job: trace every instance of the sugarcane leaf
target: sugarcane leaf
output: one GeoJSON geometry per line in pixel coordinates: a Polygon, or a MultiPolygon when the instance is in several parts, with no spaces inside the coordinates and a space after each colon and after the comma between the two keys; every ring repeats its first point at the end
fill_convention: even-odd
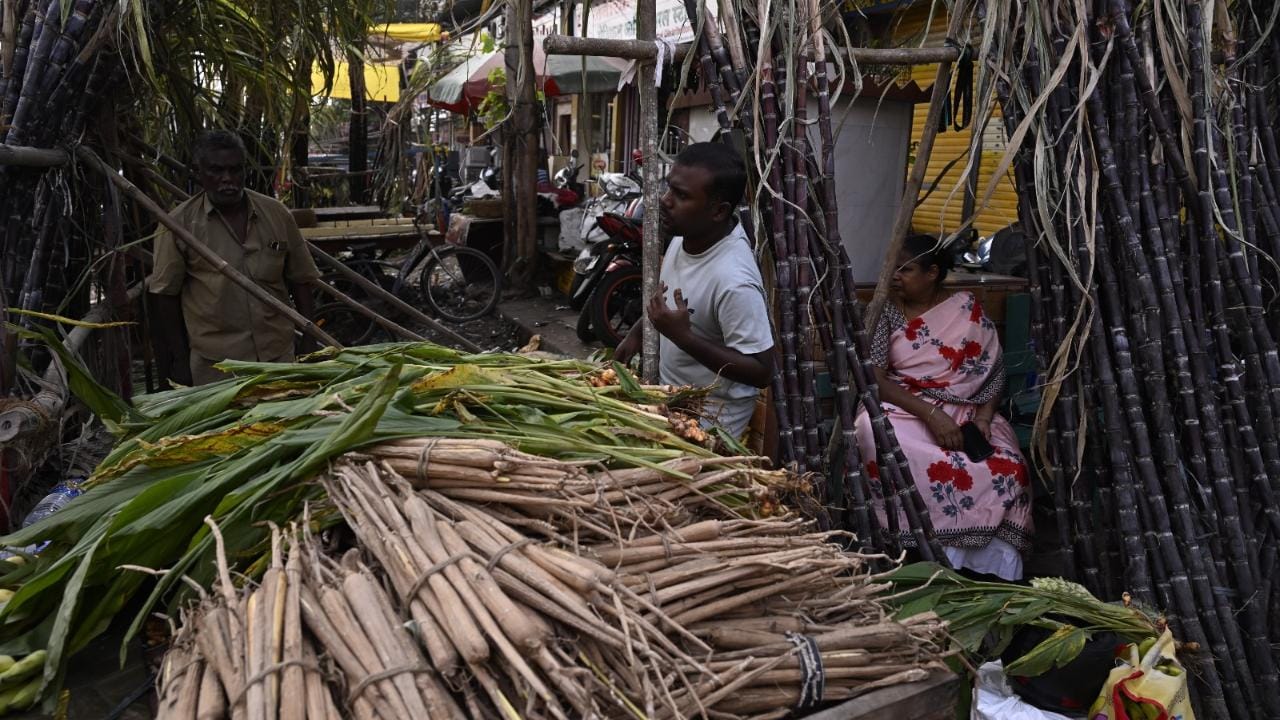
{"type": "Polygon", "coordinates": [[[1034,677],[1042,674],[1053,668],[1061,667],[1075,659],[1084,648],[1090,634],[1084,629],[1065,624],[1050,636],[1024,655],[1006,666],[1006,673],[1011,676],[1026,677],[1034,677]]]}
{"type": "MultiPolygon", "coordinates": [[[[65,672],[64,662],[64,653],[68,636],[73,628],[73,624],[86,578],[94,566],[96,552],[103,538],[100,537],[88,547],[66,585],[56,613],[47,648],[48,655],[44,668],[40,694],[49,686],[60,687],[62,678],[65,672]]],[[[46,706],[54,699],[50,693],[50,698],[46,700],[46,706]]]]}
{"type": "Polygon", "coordinates": [[[358,406],[347,415],[324,444],[314,447],[297,461],[293,469],[294,477],[301,478],[309,475],[332,457],[354,448],[367,441],[373,434],[385,410],[399,389],[399,378],[403,365],[397,364],[388,369],[377,386],[363,398],[358,406]]]}
{"type": "Polygon", "coordinates": [[[65,346],[61,340],[50,328],[38,326],[24,328],[6,323],[8,330],[19,337],[44,344],[53,351],[67,372],[68,389],[111,428],[122,422],[137,420],[137,413],[123,399],[100,384],[75,356],[65,346]]]}
{"type": "Polygon", "coordinates": [[[458,365],[447,370],[434,372],[429,374],[411,385],[412,389],[415,394],[445,389],[472,388],[476,386],[493,385],[506,385],[506,378],[494,370],[476,365],[458,365]]]}
{"type": "Polygon", "coordinates": [[[131,322],[89,322],[68,318],[60,315],[16,308],[8,308],[7,313],[37,318],[57,323],[90,329],[106,329],[130,326],[136,324],[131,322]]]}
{"type": "Polygon", "coordinates": [[[948,626],[948,632],[956,643],[970,653],[975,653],[980,650],[992,627],[992,622],[972,622],[967,624],[948,626]]]}
{"type": "Polygon", "coordinates": [[[102,474],[96,475],[97,479],[105,479],[123,473],[136,466],[165,467],[195,463],[210,459],[232,456],[246,448],[257,445],[285,430],[287,426],[281,423],[262,422],[236,425],[220,431],[196,435],[183,435],[168,437],[155,444],[139,441],[140,449],[127,457],[124,461],[102,474]]]}
{"type": "Polygon", "coordinates": [[[1055,609],[1055,604],[1052,600],[1045,598],[1032,598],[1025,605],[1008,607],[1000,620],[1001,624],[1018,626],[1024,625],[1055,609]]]}
{"type": "Polygon", "coordinates": [[[906,619],[925,612],[934,611],[945,591],[943,588],[926,590],[910,596],[904,601],[898,604],[898,610],[893,616],[897,619],[906,619]]]}
{"type": "Polygon", "coordinates": [[[885,579],[897,586],[901,586],[899,590],[906,589],[911,586],[929,583],[948,585],[964,585],[964,579],[953,571],[933,562],[919,562],[905,565],[888,573],[885,579]]]}
{"type": "Polygon", "coordinates": [[[628,368],[616,361],[612,361],[612,367],[615,372],[622,390],[627,397],[638,402],[652,402],[656,399],[654,395],[645,390],[628,368]]]}

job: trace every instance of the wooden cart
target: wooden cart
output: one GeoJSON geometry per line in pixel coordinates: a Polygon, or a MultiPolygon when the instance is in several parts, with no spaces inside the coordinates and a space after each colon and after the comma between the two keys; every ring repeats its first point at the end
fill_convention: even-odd
{"type": "Polygon", "coordinates": [[[938,671],[924,681],[883,688],[807,716],[805,720],[955,720],[962,680],[953,673],[938,671]]]}

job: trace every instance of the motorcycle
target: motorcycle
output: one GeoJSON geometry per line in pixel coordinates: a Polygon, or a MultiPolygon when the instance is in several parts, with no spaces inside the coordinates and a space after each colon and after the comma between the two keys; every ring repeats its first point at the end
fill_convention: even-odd
{"type": "Polygon", "coordinates": [[[581,304],[576,330],[579,339],[585,342],[599,340],[608,347],[616,347],[643,314],[642,271],[641,263],[643,242],[642,220],[606,210],[596,222],[608,239],[585,249],[574,265],[576,287],[573,299],[581,304]]]}
{"type": "MultiPolygon", "coordinates": [[[[561,252],[575,254],[580,258],[587,257],[592,246],[609,238],[597,222],[606,211],[637,217],[641,215],[643,188],[638,168],[626,173],[602,173],[598,179],[588,181],[598,183],[599,192],[583,206],[570,208],[560,213],[561,232],[558,245],[561,252]]],[[[575,296],[579,278],[575,277],[575,281],[570,293],[571,297],[575,296]]],[[[573,309],[581,309],[581,300],[570,302],[573,309]]],[[[641,162],[638,152],[632,155],[638,167],[641,162]]]]}
{"type": "Polygon", "coordinates": [[[979,237],[970,245],[959,247],[956,253],[956,265],[970,270],[1010,276],[1025,277],[1027,273],[1026,246],[1026,238],[1018,223],[1014,223],[989,236],[979,237]]]}

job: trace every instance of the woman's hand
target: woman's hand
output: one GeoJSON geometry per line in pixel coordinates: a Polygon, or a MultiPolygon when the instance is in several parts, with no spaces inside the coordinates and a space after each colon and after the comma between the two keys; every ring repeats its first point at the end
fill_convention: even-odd
{"type": "Polygon", "coordinates": [[[985,438],[990,442],[992,435],[992,419],[978,416],[975,416],[972,422],[982,433],[985,438]]]}
{"type": "Polygon", "coordinates": [[[926,420],[926,424],[936,441],[942,448],[953,451],[960,451],[963,447],[963,434],[958,424],[944,411],[933,410],[926,420]]]}

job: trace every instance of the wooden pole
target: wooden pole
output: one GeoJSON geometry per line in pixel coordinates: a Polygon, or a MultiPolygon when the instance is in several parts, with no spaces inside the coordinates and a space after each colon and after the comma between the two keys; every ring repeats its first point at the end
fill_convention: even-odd
{"type": "Polygon", "coordinates": [[[90,167],[101,173],[119,187],[122,192],[140,205],[172,232],[177,240],[185,245],[247,292],[250,296],[287,317],[306,334],[326,345],[340,349],[342,345],[289,305],[272,295],[251,279],[239,272],[178,223],[154,201],[123,176],[108,165],[95,153],[81,144],[76,149],[76,155],[90,167]]]}
{"type": "Polygon", "coordinates": [[[352,203],[356,205],[363,205],[368,203],[368,179],[365,173],[368,168],[368,120],[364,60],[361,52],[348,52],[348,65],[352,107],[350,117],[348,141],[349,170],[351,174],[348,178],[349,196],[352,203]]]}
{"type": "Polygon", "coordinates": [[[62,149],[44,149],[0,144],[0,166],[14,166],[36,168],[44,168],[61,166],[68,162],[70,156],[62,149]]]}
{"type": "MultiPolygon", "coordinates": [[[[638,76],[641,119],[640,141],[644,159],[643,171],[644,191],[643,199],[647,218],[643,225],[642,278],[643,298],[649,298],[659,291],[659,276],[663,249],[657,219],[660,200],[660,164],[657,151],[658,137],[657,89],[655,85],[656,51],[653,61],[641,61],[638,76]]],[[[642,370],[645,382],[652,384],[658,382],[659,337],[646,312],[643,318],[642,370]]],[[[637,7],[637,40],[654,48],[656,37],[656,0],[639,0],[637,7]]]]}
{"type": "MultiPolygon", "coordinates": [[[[513,123],[507,121],[500,134],[502,165],[503,240],[503,260],[502,269],[509,279],[515,280],[515,270],[519,265],[520,251],[517,218],[518,214],[515,187],[518,174],[515,147],[515,132],[513,123]]],[[[506,85],[506,98],[511,99],[516,98],[516,77],[519,64],[518,49],[510,40],[510,35],[514,30],[518,13],[515,2],[507,2],[504,12],[505,27],[504,34],[505,45],[504,58],[506,85]]]]}
{"type": "MultiPolygon", "coordinates": [[[[924,180],[941,116],[951,84],[952,64],[955,58],[940,61],[932,91],[929,109],[912,170],[903,192],[901,202],[897,211],[890,241],[874,294],[865,314],[865,325],[870,332],[874,332],[881,312],[888,296],[889,286],[898,265],[897,260],[906,237],[910,230],[913,213],[924,180]]],[[[954,38],[959,32],[968,4],[968,0],[957,0],[951,10],[947,33],[949,38],[954,38]]]]}
{"type": "Polygon", "coordinates": [[[466,349],[473,352],[483,352],[480,346],[428,316],[368,279],[313,244],[308,243],[309,248],[316,259],[336,270],[365,291],[389,304],[418,322],[428,326],[446,336],[466,349]]]}
{"type": "Polygon", "coordinates": [[[537,219],[536,168],[539,147],[536,88],[536,69],[533,60],[532,0],[512,0],[510,15],[515,25],[508,24],[506,58],[511,117],[505,134],[506,142],[514,144],[512,153],[515,163],[510,174],[512,184],[504,186],[503,192],[513,194],[515,205],[515,258],[512,279],[517,287],[527,287],[533,280],[537,254],[537,219]]]}
{"type": "MultiPolygon", "coordinates": [[[[651,60],[656,58],[657,50],[653,43],[640,40],[590,38],[551,34],[543,40],[544,53],[551,55],[590,55],[639,60],[651,60]]],[[[861,64],[886,65],[911,65],[948,62],[953,62],[959,58],[959,50],[952,47],[924,48],[829,48],[824,56],[830,58],[833,52],[861,64]]],[[[676,46],[673,60],[679,63],[693,47],[693,43],[681,43],[676,46]]]]}

